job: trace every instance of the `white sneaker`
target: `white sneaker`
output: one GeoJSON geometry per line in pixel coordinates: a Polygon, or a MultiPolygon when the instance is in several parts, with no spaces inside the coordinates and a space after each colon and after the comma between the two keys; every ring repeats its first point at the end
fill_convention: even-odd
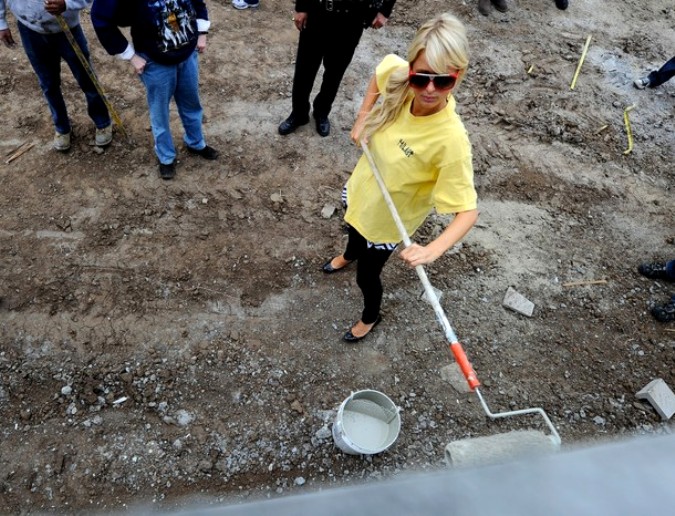
{"type": "Polygon", "coordinates": [[[97,128],[95,135],[95,142],[96,146],[101,147],[107,146],[111,143],[112,139],[112,123],[110,125],[104,128],[97,128]]]}
{"type": "Polygon", "coordinates": [[[634,82],[634,86],[638,89],[644,89],[650,85],[650,81],[649,77],[644,77],[642,78],[636,79],[634,82]]]}
{"type": "Polygon", "coordinates": [[[260,3],[259,0],[232,0],[232,5],[235,9],[242,10],[249,8],[258,8],[260,3]]]}
{"type": "Polygon", "coordinates": [[[71,146],[71,132],[63,134],[56,132],[53,141],[53,148],[57,151],[61,152],[65,152],[69,150],[71,146]]]}

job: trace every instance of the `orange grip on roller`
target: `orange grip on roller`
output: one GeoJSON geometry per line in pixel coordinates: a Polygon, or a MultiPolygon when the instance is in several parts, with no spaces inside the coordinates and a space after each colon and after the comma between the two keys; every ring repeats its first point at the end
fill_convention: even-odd
{"type": "Polygon", "coordinates": [[[464,351],[460,343],[458,342],[450,343],[450,347],[456,361],[459,365],[462,372],[469,386],[472,390],[480,386],[480,383],[475,372],[464,351]]]}

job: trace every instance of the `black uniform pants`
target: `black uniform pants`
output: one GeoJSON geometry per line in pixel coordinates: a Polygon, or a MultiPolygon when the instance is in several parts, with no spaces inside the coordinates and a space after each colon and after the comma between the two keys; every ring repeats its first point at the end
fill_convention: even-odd
{"type": "Polygon", "coordinates": [[[358,12],[342,13],[328,12],[320,8],[309,13],[306,26],[300,33],[292,91],[292,114],[298,119],[303,120],[309,116],[310,104],[309,99],[319,67],[323,62],[324,72],[320,90],[313,102],[314,116],[328,116],[345,72],[351,61],[363,31],[363,15],[358,12]]]}
{"type": "Polygon", "coordinates": [[[361,320],[364,324],[373,324],[379,316],[383,293],[383,289],[380,277],[383,268],[393,251],[374,247],[368,247],[366,239],[353,227],[349,226],[348,241],[343,257],[349,261],[357,260],[357,272],[356,281],[363,294],[364,304],[361,320]]]}

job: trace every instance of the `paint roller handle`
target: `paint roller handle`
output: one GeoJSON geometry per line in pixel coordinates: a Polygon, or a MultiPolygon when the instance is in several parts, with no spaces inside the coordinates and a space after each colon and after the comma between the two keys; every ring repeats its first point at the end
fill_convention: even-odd
{"type": "Polygon", "coordinates": [[[480,383],[475,372],[464,351],[460,343],[456,341],[449,344],[454,357],[460,368],[471,390],[473,390],[480,386],[480,383]]]}
{"type": "MultiPolygon", "coordinates": [[[[423,285],[429,301],[432,305],[439,321],[445,332],[453,355],[459,366],[470,388],[473,390],[480,386],[477,376],[454,332],[442,308],[427,276],[423,266],[419,265],[415,268],[423,285]]],[[[407,231],[398,213],[395,205],[377,168],[372,155],[365,141],[361,140],[361,146],[368,161],[371,169],[398,229],[401,237],[406,248],[411,245],[411,241],[407,234],[407,231]]]]}

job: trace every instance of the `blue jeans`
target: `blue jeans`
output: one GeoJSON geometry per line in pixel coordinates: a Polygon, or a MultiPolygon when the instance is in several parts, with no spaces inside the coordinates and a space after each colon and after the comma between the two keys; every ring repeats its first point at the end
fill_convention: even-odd
{"type": "MultiPolygon", "coordinates": [[[[30,29],[19,22],[18,28],[26,54],[38,78],[39,84],[48,103],[55,128],[58,133],[65,134],[70,132],[71,126],[61,88],[61,81],[60,72],[62,59],[67,63],[86,98],[89,115],[97,128],[103,128],[112,124],[106,105],[66,37],[64,33],[46,34],[41,34],[30,29]]],[[[90,63],[87,41],[80,26],[72,27],[71,31],[83,54],[90,63]]]]}
{"type": "Polygon", "coordinates": [[[169,104],[173,96],[185,132],[184,141],[188,147],[198,150],[203,149],[206,145],[202,131],[202,124],[203,112],[199,97],[198,84],[198,59],[196,50],[192,55],[182,62],[175,65],[165,65],[149,60],[146,55],[141,56],[148,61],[140,78],[146,89],[151,124],[155,145],[155,152],[161,164],[170,164],[174,162],[176,153],[170,130],[170,119],[169,104]]]}
{"type": "Polygon", "coordinates": [[[672,78],[675,74],[675,57],[666,62],[659,70],[651,72],[649,75],[650,82],[649,87],[652,88],[656,87],[666,82],[672,78]]]}

